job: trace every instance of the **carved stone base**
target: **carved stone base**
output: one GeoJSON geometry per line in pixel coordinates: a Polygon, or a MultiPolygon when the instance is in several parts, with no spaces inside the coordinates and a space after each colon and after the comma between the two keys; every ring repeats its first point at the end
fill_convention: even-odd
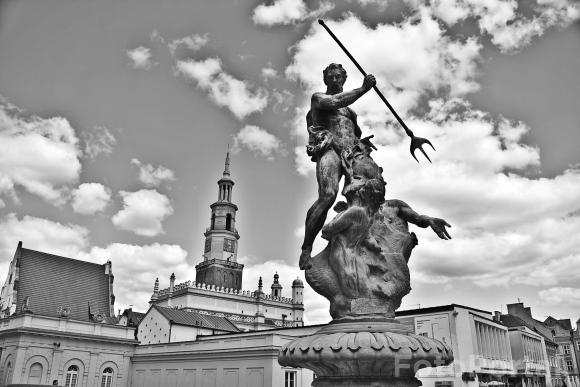
{"type": "Polygon", "coordinates": [[[396,379],[374,378],[359,377],[351,378],[344,378],[340,377],[338,378],[327,377],[325,378],[318,378],[312,382],[312,387],[418,387],[422,385],[418,379],[396,379]]]}
{"type": "Polygon", "coordinates": [[[328,387],[332,386],[343,387],[417,387],[422,384],[415,377],[415,372],[422,368],[449,365],[453,360],[451,347],[437,340],[417,335],[394,319],[373,320],[350,322],[333,322],[311,335],[297,339],[283,346],[278,357],[279,363],[283,366],[301,367],[313,370],[317,376],[312,385],[314,387],[328,387]]]}

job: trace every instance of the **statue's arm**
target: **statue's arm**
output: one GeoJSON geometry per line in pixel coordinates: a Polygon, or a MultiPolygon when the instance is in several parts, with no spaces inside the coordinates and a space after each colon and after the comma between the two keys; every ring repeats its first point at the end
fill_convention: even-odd
{"type": "Polygon", "coordinates": [[[356,224],[360,223],[361,218],[365,215],[363,209],[356,207],[351,207],[343,212],[337,215],[332,221],[325,225],[322,229],[321,236],[325,239],[330,240],[332,236],[345,230],[356,224]]]}
{"type": "Polygon", "coordinates": [[[314,93],[311,100],[311,106],[313,109],[330,110],[334,110],[348,106],[354,102],[372,88],[377,83],[373,75],[367,75],[364,79],[363,84],[361,87],[339,93],[333,95],[329,95],[324,93],[314,93]]]}
{"type": "Polygon", "coordinates": [[[408,222],[416,225],[422,228],[431,227],[436,234],[442,239],[452,239],[445,227],[452,227],[444,219],[431,217],[426,215],[421,215],[416,212],[406,203],[400,200],[395,199],[393,200],[387,200],[387,205],[398,208],[398,216],[402,219],[408,222]]]}

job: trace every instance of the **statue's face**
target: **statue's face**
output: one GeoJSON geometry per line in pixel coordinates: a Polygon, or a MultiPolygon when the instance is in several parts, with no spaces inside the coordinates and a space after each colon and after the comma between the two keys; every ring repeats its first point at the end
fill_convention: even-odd
{"type": "Polygon", "coordinates": [[[346,79],[343,74],[339,69],[331,69],[326,75],[324,81],[330,91],[341,91],[346,79]]]}

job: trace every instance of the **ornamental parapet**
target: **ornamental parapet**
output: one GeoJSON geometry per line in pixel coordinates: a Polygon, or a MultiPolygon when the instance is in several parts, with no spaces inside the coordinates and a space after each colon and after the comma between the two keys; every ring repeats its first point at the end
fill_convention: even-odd
{"type": "MultiPolygon", "coordinates": [[[[252,300],[252,302],[257,302],[258,298],[258,291],[241,290],[203,283],[197,283],[190,281],[186,281],[186,282],[174,285],[172,293],[169,287],[158,291],[158,299],[168,298],[171,295],[181,291],[194,290],[200,290],[224,294],[234,295],[238,297],[244,297],[252,300]]],[[[263,301],[268,301],[293,305],[302,306],[302,303],[298,302],[291,298],[285,297],[276,297],[269,295],[261,294],[259,298],[263,301]]]]}

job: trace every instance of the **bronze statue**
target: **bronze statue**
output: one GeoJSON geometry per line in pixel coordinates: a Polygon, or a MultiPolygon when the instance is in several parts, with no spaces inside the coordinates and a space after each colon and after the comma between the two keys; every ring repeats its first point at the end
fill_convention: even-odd
{"type": "Polygon", "coordinates": [[[408,222],[423,228],[430,227],[443,240],[451,239],[446,227],[451,227],[445,220],[417,214],[406,202],[398,200],[385,200],[385,182],[382,176],[383,171],[371,157],[374,146],[371,141],[372,136],[362,138],[355,113],[349,106],[373,87],[398,120],[411,140],[411,155],[417,148],[428,158],[421,145],[432,144],[427,140],[413,135],[377,88],[374,76],[367,75],[324,23],[320,22],[365,76],[361,87],[343,92],[347,72],[338,64],[330,64],[323,72],[326,92],[312,94],[311,108],[306,117],[309,136],[307,152],[316,163],[318,198],[307,213],[304,239],[299,265],[305,272],[305,279],[313,289],[330,301],[330,311],[333,321],[313,334],[296,339],[282,347],[278,358],[280,365],[313,369],[317,376],[312,387],[417,387],[422,384],[414,375],[420,367],[446,365],[453,361],[451,347],[435,339],[418,335],[395,319],[395,310],[400,306],[402,298],[411,291],[408,263],[412,250],[418,243],[416,235],[408,230],[408,222]],[[344,175],[344,185],[342,193],[346,200],[335,204],[336,217],[325,225],[327,213],[337,198],[340,180],[344,175]],[[323,251],[311,258],[312,244],[319,232],[329,243],[323,251]]]}
{"type": "Polygon", "coordinates": [[[359,141],[361,132],[356,120],[356,113],[347,107],[367,92],[375,85],[376,81],[373,75],[366,76],[361,87],[353,90],[343,91],[343,86],[347,77],[346,72],[341,65],[332,63],[323,72],[323,78],[328,90],[323,93],[314,93],[311,99],[311,109],[307,116],[307,121],[309,136],[308,154],[316,164],[316,173],[318,184],[318,198],[308,211],[305,224],[305,235],[299,265],[301,269],[306,269],[309,265],[310,256],[314,240],[324,225],[328,211],[332,206],[336,199],[339,187],[339,182],[344,173],[342,166],[341,156],[343,152],[350,152],[359,141]]]}

